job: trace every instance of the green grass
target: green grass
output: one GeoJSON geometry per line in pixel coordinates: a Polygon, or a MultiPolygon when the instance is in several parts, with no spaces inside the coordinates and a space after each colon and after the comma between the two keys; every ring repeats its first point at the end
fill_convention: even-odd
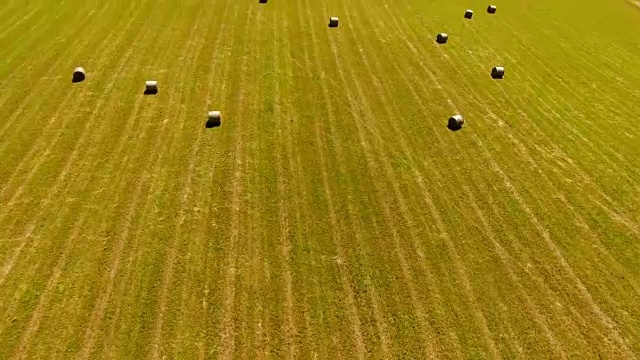
{"type": "Polygon", "coordinates": [[[640,356],[640,144],[635,120],[640,117],[640,9],[630,1],[501,1],[496,15],[485,14],[487,3],[476,1],[301,0],[294,1],[140,0],[99,4],[78,0],[29,2],[9,0],[0,3],[0,266],[0,357],[29,359],[160,358],[631,358],[640,356]],[[204,128],[207,110],[222,110],[222,127],[213,130],[204,128]],[[450,133],[445,122],[454,112],[465,115],[465,129],[450,133]],[[72,85],[70,72],[78,65],[87,69],[87,81],[72,85]],[[143,97],[144,80],[159,80],[159,95],[143,97]],[[506,79],[497,82],[488,76],[493,65],[506,66],[506,79]],[[438,32],[450,34],[448,45],[434,43],[438,32]],[[340,27],[328,29],[328,16],[340,16],[340,27]],[[465,8],[475,9],[474,20],[462,19],[465,8]]]}

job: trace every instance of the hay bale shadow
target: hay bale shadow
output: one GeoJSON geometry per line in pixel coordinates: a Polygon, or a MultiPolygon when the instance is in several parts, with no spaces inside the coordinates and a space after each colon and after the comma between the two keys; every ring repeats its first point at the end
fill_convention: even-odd
{"type": "Polygon", "coordinates": [[[209,129],[219,127],[221,125],[220,122],[211,122],[207,121],[205,125],[205,128],[209,129]]]}
{"type": "Polygon", "coordinates": [[[159,92],[158,91],[157,89],[146,89],[143,94],[146,96],[151,95],[155,95],[159,92]]]}
{"type": "Polygon", "coordinates": [[[450,122],[447,126],[448,129],[453,132],[458,131],[462,129],[462,126],[457,124],[454,122],[450,122]]]}
{"type": "Polygon", "coordinates": [[[83,74],[74,74],[72,78],[72,83],[76,83],[83,82],[85,79],[85,75],[83,74]]]}

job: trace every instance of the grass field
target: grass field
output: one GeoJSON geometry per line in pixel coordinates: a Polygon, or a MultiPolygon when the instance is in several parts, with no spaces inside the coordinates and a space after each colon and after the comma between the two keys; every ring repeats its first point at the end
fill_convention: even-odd
{"type": "Polygon", "coordinates": [[[486,14],[487,2],[475,0],[271,0],[266,5],[254,0],[151,0],[105,1],[3,0],[0,9],[0,359],[367,358],[636,358],[640,356],[640,84],[640,8],[629,0],[496,0],[497,15],[486,14]],[[222,127],[204,129],[208,110],[222,110],[222,127]],[[467,119],[462,131],[447,130],[448,116],[458,113],[467,119]],[[70,72],[78,65],[87,69],[87,81],[72,85],[70,72]],[[144,80],[159,80],[157,96],[143,96],[144,80]],[[499,64],[506,68],[505,80],[491,80],[490,69],[499,64]],[[438,32],[448,32],[449,44],[437,45],[434,40],[438,32]],[[339,28],[327,28],[329,15],[341,18],[339,28]],[[467,7],[476,10],[473,21],[462,18],[467,7]]]}

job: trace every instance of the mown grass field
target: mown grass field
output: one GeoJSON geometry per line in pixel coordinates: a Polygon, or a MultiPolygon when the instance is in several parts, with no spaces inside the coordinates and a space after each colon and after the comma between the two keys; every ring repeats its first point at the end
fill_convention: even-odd
{"type": "Polygon", "coordinates": [[[264,6],[256,0],[155,0],[101,1],[5,0],[0,3],[0,359],[375,358],[635,358],[640,356],[640,73],[640,9],[628,0],[496,0],[497,15],[487,15],[486,2],[475,0],[271,0],[264,6]],[[222,127],[204,129],[207,110],[222,110],[222,127]],[[464,114],[466,127],[454,133],[445,128],[449,115],[464,114]],[[72,85],[71,72],[76,65],[87,68],[87,81],[72,85]],[[159,80],[157,96],[143,96],[144,80],[159,80]],[[496,64],[506,67],[505,80],[493,81],[488,73],[496,64]],[[451,35],[447,45],[434,43],[438,31],[451,35]],[[328,16],[340,16],[340,27],[328,29],[328,16]],[[463,20],[465,8],[475,9],[474,20],[463,20]]]}

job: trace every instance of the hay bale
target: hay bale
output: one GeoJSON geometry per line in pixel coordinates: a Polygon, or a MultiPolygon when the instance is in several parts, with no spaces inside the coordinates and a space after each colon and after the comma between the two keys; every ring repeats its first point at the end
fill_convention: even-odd
{"type": "Polygon", "coordinates": [[[493,79],[502,79],[504,76],[505,71],[504,67],[493,67],[492,70],[491,75],[493,79]]]}
{"type": "Polygon", "coordinates": [[[72,78],[72,82],[75,83],[84,81],[86,76],[84,68],[80,67],[78,67],[74,69],[72,78]]]}
{"type": "Polygon", "coordinates": [[[490,14],[495,14],[497,9],[495,5],[489,5],[487,9],[487,12],[490,14]]]}
{"type": "Polygon", "coordinates": [[[329,22],[329,27],[338,27],[339,21],[338,17],[330,17],[329,22]]]}
{"type": "Polygon", "coordinates": [[[442,44],[443,44],[447,43],[448,39],[448,34],[444,33],[439,33],[436,39],[437,43],[442,44]]]}
{"type": "Polygon", "coordinates": [[[145,90],[144,94],[147,95],[157,94],[158,92],[158,82],[156,81],[146,81],[145,86],[145,90]]]}
{"type": "Polygon", "coordinates": [[[449,118],[447,127],[451,130],[454,131],[460,130],[464,124],[464,119],[461,115],[457,114],[458,115],[454,115],[449,118]]]}
{"type": "Polygon", "coordinates": [[[465,12],[464,18],[465,17],[467,19],[472,19],[473,15],[473,11],[468,9],[465,12]]]}
{"type": "Polygon", "coordinates": [[[219,111],[209,111],[208,115],[208,119],[206,123],[206,128],[220,127],[221,123],[221,112],[219,111]]]}

